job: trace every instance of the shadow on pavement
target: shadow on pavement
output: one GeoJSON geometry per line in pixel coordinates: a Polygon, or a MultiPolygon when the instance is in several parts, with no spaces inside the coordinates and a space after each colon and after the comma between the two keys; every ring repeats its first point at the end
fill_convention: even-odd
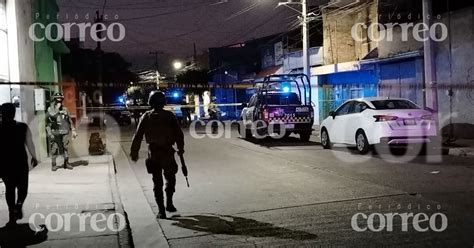
{"type": "Polygon", "coordinates": [[[6,247],[4,248],[12,247],[16,248],[29,246],[42,243],[48,239],[48,229],[43,225],[39,226],[39,231],[32,230],[29,224],[24,223],[16,225],[7,226],[0,228],[0,247],[6,247]]]}
{"type": "Polygon", "coordinates": [[[397,146],[383,146],[376,148],[372,148],[367,154],[363,155],[360,154],[355,146],[341,146],[331,148],[336,151],[343,152],[358,156],[369,156],[382,159],[388,155],[395,160],[398,157],[402,158],[403,157],[408,156],[412,157],[411,162],[426,164],[437,164],[445,162],[448,157],[449,150],[444,149],[439,149],[423,147],[397,146]],[[434,162],[427,162],[427,157],[434,154],[441,155],[441,160],[434,162]],[[435,149],[429,152],[428,153],[428,149],[435,149]]]}
{"type": "Polygon", "coordinates": [[[311,141],[305,142],[301,141],[299,138],[293,137],[290,137],[292,136],[281,139],[275,139],[271,137],[267,137],[262,139],[258,139],[254,137],[245,140],[254,144],[266,147],[279,147],[283,146],[288,147],[292,147],[290,146],[297,147],[318,146],[320,145],[320,143],[311,141]]]}
{"type": "Polygon", "coordinates": [[[215,234],[221,234],[245,236],[258,237],[271,237],[283,239],[300,240],[314,240],[318,238],[318,236],[314,234],[302,231],[296,231],[275,226],[269,223],[260,222],[255,220],[231,216],[218,216],[197,215],[193,216],[171,218],[177,222],[172,225],[197,231],[215,234]]]}
{"type": "Polygon", "coordinates": [[[74,167],[83,166],[87,166],[89,165],[89,161],[83,160],[78,160],[80,161],[71,162],[70,165],[74,167]]]}

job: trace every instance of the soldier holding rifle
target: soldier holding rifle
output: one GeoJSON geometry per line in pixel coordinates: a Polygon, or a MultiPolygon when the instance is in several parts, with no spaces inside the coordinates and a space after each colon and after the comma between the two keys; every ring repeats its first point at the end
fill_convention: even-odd
{"type": "Polygon", "coordinates": [[[133,162],[138,161],[140,147],[144,136],[149,146],[148,151],[148,158],[146,162],[148,173],[152,174],[153,178],[155,199],[157,203],[159,211],[158,218],[162,219],[166,219],[166,211],[171,212],[176,212],[177,210],[173,204],[173,195],[175,191],[176,179],[176,174],[178,170],[178,166],[175,160],[174,153],[176,152],[172,145],[177,144],[178,154],[181,158],[184,153],[184,136],[182,131],[176,118],[172,112],[163,110],[166,103],[165,93],[159,91],[155,91],[150,94],[149,103],[152,109],[144,114],[141,118],[137,129],[133,139],[130,156],[133,162]],[[163,175],[166,182],[165,193],[166,191],[166,208],[164,204],[163,185],[163,175]]]}

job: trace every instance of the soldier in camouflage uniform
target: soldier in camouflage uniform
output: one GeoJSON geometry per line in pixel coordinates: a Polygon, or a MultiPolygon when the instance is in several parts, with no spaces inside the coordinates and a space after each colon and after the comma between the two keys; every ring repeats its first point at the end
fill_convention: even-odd
{"type": "Polygon", "coordinates": [[[162,219],[166,218],[166,211],[173,212],[177,211],[173,204],[173,195],[175,191],[176,179],[176,174],[178,170],[178,166],[174,158],[175,150],[172,145],[176,144],[178,150],[178,154],[184,154],[184,136],[182,131],[174,114],[163,109],[166,103],[165,95],[162,92],[157,91],[150,93],[149,104],[153,109],[145,113],[141,118],[136,132],[134,136],[131,151],[131,160],[135,162],[137,161],[142,140],[144,135],[149,146],[148,151],[147,168],[149,173],[153,175],[155,201],[156,200],[159,210],[158,218],[162,219]],[[166,209],[164,204],[163,187],[163,175],[166,181],[166,186],[164,191],[166,192],[166,209]]]}
{"type": "Polygon", "coordinates": [[[50,139],[51,146],[52,164],[52,171],[56,171],[58,168],[56,164],[56,161],[58,154],[62,154],[64,157],[64,161],[63,168],[71,170],[74,168],[69,164],[69,158],[68,149],[71,133],[74,139],[77,135],[73,127],[73,123],[69,112],[63,105],[64,96],[60,93],[55,93],[53,97],[53,103],[48,109],[46,116],[46,130],[48,135],[50,139]]]}

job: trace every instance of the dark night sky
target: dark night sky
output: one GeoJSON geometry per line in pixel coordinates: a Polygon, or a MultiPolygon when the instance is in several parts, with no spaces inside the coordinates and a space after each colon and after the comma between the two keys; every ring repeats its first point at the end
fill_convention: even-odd
{"type": "MultiPolygon", "coordinates": [[[[275,8],[280,0],[139,0],[135,1],[127,0],[106,0],[105,12],[113,21],[113,16],[118,15],[118,21],[126,27],[126,38],[120,42],[104,42],[103,49],[109,52],[118,52],[133,64],[134,69],[145,69],[152,68],[154,64],[154,57],[148,52],[158,50],[165,53],[160,60],[160,65],[166,68],[165,64],[170,64],[173,59],[186,58],[191,56],[193,52],[193,42],[197,44],[198,54],[210,47],[215,47],[232,44],[289,30],[295,24],[297,13],[284,7],[275,8]]],[[[57,0],[60,7],[60,21],[65,22],[73,22],[65,19],[67,13],[71,19],[75,14],[79,14],[79,20],[74,22],[89,22],[84,18],[88,12],[92,19],[96,10],[102,10],[105,0],[57,0]]],[[[86,48],[94,48],[96,44],[90,41],[90,37],[86,37],[86,48]]],[[[327,2],[327,0],[310,0],[311,5],[321,2],[327,2]]]]}

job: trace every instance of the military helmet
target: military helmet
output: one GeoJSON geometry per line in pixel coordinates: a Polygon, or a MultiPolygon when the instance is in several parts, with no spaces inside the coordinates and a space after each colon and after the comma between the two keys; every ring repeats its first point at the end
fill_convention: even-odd
{"type": "Polygon", "coordinates": [[[62,102],[64,99],[64,95],[62,93],[58,92],[53,95],[53,100],[57,102],[62,102]]]}
{"type": "Polygon", "coordinates": [[[160,91],[152,91],[150,94],[148,103],[151,107],[156,108],[163,108],[166,104],[166,97],[164,93],[160,91]]]}

